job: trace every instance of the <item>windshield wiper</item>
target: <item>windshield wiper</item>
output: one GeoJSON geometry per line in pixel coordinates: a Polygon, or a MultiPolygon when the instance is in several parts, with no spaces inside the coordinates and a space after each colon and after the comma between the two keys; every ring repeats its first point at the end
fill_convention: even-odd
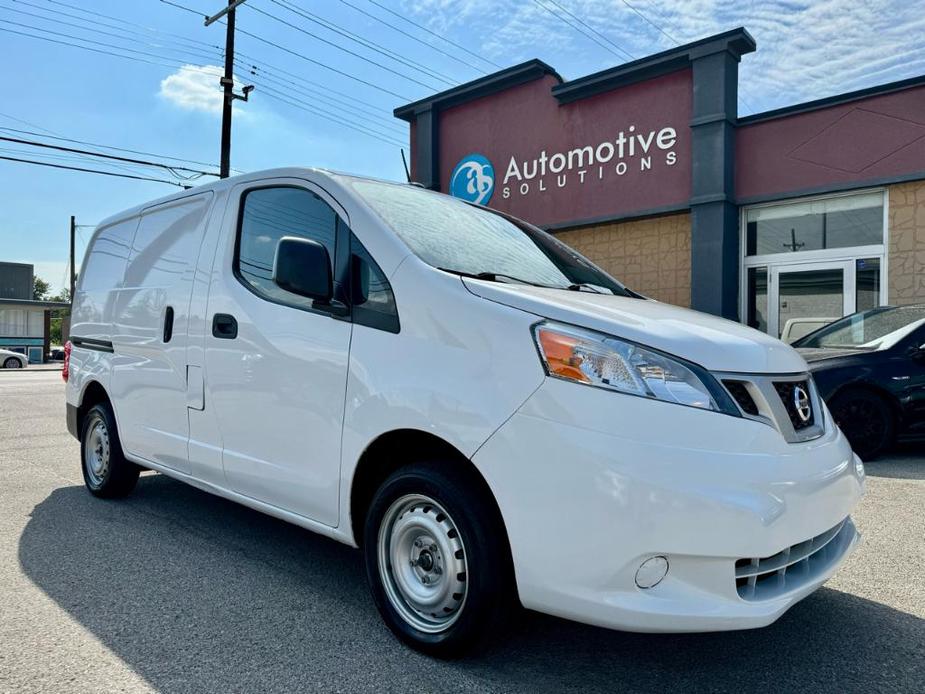
{"type": "Polygon", "coordinates": [[[586,283],[574,283],[567,286],[566,288],[571,291],[589,291],[593,293],[601,294],[606,293],[601,291],[593,285],[586,283]]]}
{"type": "Polygon", "coordinates": [[[438,267],[439,270],[465,277],[496,282],[503,280],[507,280],[522,284],[545,288],[549,288],[560,289],[564,287],[543,284],[530,281],[503,273],[489,272],[470,273],[465,271],[447,268],[438,267]]]}

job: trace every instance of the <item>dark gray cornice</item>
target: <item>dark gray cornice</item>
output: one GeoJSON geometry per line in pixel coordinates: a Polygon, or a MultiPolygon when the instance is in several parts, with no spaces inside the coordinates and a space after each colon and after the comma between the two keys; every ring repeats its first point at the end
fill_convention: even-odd
{"type": "Polygon", "coordinates": [[[417,113],[451,107],[493,94],[548,75],[554,76],[561,83],[563,78],[550,66],[537,58],[525,62],[485,76],[431,96],[399,107],[394,110],[395,117],[411,122],[415,120],[417,113]]]}
{"type": "Polygon", "coordinates": [[[737,119],[740,126],[784,117],[835,106],[854,101],[887,94],[925,85],[925,74],[915,77],[837,95],[754,114],[737,119]]]}
{"type": "Polygon", "coordinates": [[[740,27],[696,41],[558,85],[552,89],[552,95],[562,103],[568,103],[690,67],[692,60],[714,53],[729,52],[737,60],[744,54],[754,51],[756,47],[755,40],[744,28],[740,27]]]}

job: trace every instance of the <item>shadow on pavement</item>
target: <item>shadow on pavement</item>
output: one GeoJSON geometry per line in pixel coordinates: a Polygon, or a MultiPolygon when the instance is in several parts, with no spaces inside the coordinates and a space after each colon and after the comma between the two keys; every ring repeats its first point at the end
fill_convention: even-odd
{"type": "Polygon", "coordinates": [[[917,480],[925,479],[925,441],[901,444],[891,453],[879,459],[865,462],[865,470],[869,476],[878,477],[917,480]]]}
{"type": "Polygon", "coordinates": [[[381,624],[366,590],[363,564],[357,551],[158,475],[145,475],[131,498],[118,502],[95,500],[80,487],[60,488],[36,506],[20,540],[19,561],[31,580],[150,684],[161,691],[264,691],[268,690],[581,692],[596,691],[844,691],[911,690],[925,681],[925,620],[846,593],[823,589],[796,606],[775,625],[758,631],[678,636],[629,634],[588,627],[532,613],[522,614],[502,641],[478,658],[449,663],[427,659],[399,645],[381,624]]]}

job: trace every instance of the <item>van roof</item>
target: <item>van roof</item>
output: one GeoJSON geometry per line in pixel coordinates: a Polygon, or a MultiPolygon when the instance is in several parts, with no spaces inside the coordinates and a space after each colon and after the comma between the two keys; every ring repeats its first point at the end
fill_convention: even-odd
{"type": "Polygon", "coordinates": [[[269,178],[301,177],[307,173],[318,174],[333,178],[361,180],[374,180],[392,183],[401,183],[372,177],[367,177],[315,167],[280,167],[245,173],[224,179],[214,181],[139,204],[131,208],[125,209],[104,219],[99,223],[98,227],[103,227],[139,214],[148,208],[208,191],[220,191],[239,184],[269,178]]]}

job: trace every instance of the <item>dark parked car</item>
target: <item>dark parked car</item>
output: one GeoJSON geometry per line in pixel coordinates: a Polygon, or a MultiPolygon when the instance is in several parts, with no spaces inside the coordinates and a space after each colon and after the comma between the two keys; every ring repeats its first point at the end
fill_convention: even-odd
{"type": "Polygon", "coordinates": [[[849,315],[809,334],[793,344],[809,363],[814,379],[836,422],[846,435],[855,451],[863,460],[870,460],[888,449],[898,437],[925,437],[925,305],[879,307],[849,315]]]}

